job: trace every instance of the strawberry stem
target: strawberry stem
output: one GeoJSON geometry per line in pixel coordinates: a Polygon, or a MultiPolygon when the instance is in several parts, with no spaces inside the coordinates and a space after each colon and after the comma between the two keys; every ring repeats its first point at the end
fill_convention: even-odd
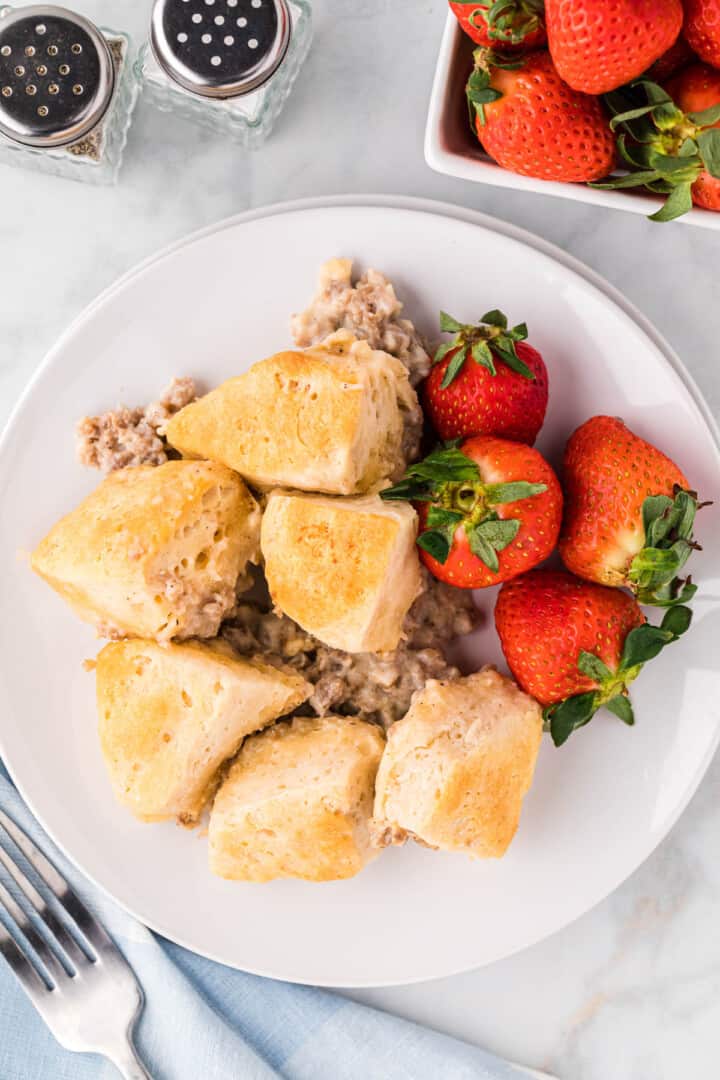
{"type": "Polygon", "coordinates": [[[499,571],[498,553],[506,548],[516,537],[521,523],[515,518],[500,517],[494,507],[512,503],[544,493],[547,485],[520,481],[488,484],[484,482],[477,464],[454,445],[450,444],[432,453],[421,462],[413,464],[397,484],[380,492],[380,497],[387,501],[398,500],[429,503],[424,529],[418,537],[417,544],[443,565],[449,557],[458,527],[464,528],[471,551],[494,573],[499,571]]]}
{"type": "Polygon", "coordinates": [[[462,369],[469,356],[493,376],[498,373],[494,361],[498,360],[523,377],[534,381],[535,375],[517,354],[516,343],[527,339],[527,326],[524,322],[509,329],[507,317],[500,310],[494,309],[483,316],[477,325],[463,324],[444,312],[440,313],[440,330],[454,335],[452,340],[441,345],[434,356],[434,365],[442,362],[449,353],[453,352],[440,385],[440,390],[449,387],[462,369]]]}
{"type": "Polygon", "coordinates": [[[523,43],[526,37],[541,28],[544,11],[544,0],[496,0],[487,12],[486,19],[489,37],[497,42],[516,45],[523,43]]]}
{"type": "Polygon", "coordinates": [[[486,30],[489,37],[501,44],[521,44],[528,35],[538,30],[542,25],[544,6],[543,0],[496,0],[490,6],[478,4],[478,0],[458,0],[463,4],[474,8],[468,18],[469,24],[477,29],[486,30]]]}
{"type": "Polygon", "coordinates": [[[611,190],[638,187],[668,196],[660,209],[650,216],[651,220],[666,221],[679,217],[692,207],[692,186],[705,168],[713,177],[720,177],[720,130],[713,127],[720,115],[720,106],[688,115],[678,108],[663,88],[647,79],[641,79],[603,96],[612,115],[611,129],[618,132],[618,151],[630,169],[628,173],[593,182],[590,186],[611,190]]]}
{"type": "Polygon", "coordinates": [[[646,623],[630,631],[625,638],[620,662],[616,670],[612,670],[595,654],[581,650],[578,657],[578,670],[596,683],[596,688],[567,698],[544,708],[545,729],[550,731],[555,746],[563,745],[574,731],[590,722],[599,708],[605,707],[630,726],[634,724],[634,715],[627,688],[637,677],[645,664],[658,655],[665,646],[674,642],[688,630],[692,620],[692,611],[683,605],[667,609],[660,627],[646,623]]]}
{"type": "Polygon", "coordinates": [[[479,119],[482,126],[486,123],[485,106],[498,100],[504,95],[490,84],[494,67],[512,71],[522,66],[523,60],[515,54],[504,54],[493,49],[479,47],[473,51],[475,66],[466,85],[466,94],[471,129],[475,130],[475,118],[479,119]]]}
{"type": "Polygon", "coordinates": [[[677,576],[694,550],[699,547],[693,536],[694,521],[699,507],[697,494],[675,486],[673,498],[662,495],[647,497],[643,504],[642,513],[645,536],[645,546],[632,560],[628,573],[628,584],[641,604],[669,607],[685,603],[696,593],[696,587],[689,578],[683,580],[677,576]]]}

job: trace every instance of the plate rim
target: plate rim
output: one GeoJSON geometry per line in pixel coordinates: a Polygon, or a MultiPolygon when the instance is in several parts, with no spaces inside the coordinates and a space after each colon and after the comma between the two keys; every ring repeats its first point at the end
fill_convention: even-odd
{"type": "MultiPolygon", "coordinates": [[[[583,262],[538,235],[497,217],[447,202],[419,197],[396,195],[349,194],[282,201],[238,213],[187,234],[137,263],[97,295],[70,323],[47,352],[32,374],[14,406],[0,436],[0,474],[3,470],[6,448],[28,400],[45,373],[67,341],[106,301],[149,268],[180,250],[216,233],[254,221],[290,213],[337,208],[407,210],[448,218],[484,228],[526,245],[566,267],[592,285],[631,318],[656,347],[683,383],[706,424],[716,450],[720,455],[720,429],[696,382],[679,355],[649,319],[610,282],[583,262]]],[[[682,815],[698,789],[720,744],[719,725],[716,734],[686,791],[651,848],[629,872],[622,872],[599,897],[549,933],[541,932],[496,960],[411,976],[401,979],[355,979],[347,984],[318,979],[309,984],[300,977],[255,967],[243,967],[210,951],[201,949],[145,918],[119,900],[75,859],[36,810],[5,756],[2,731],[0,727],[0,756],[15,787],[33,816],[57,848],[89,883],[143,926],[194,954],[233,969],[285,982],[340,989],[376,988],[410,985],[453,976],[501,962],[557,934],[599,905],[640,868],[663,841],[682,815]]]]}

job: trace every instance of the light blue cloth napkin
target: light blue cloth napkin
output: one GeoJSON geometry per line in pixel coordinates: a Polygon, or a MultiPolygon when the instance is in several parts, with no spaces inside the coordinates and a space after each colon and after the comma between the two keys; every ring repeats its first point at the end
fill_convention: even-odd
{"type": "MultiPolygon", "coordinates": [[[[475,1047],[318,989],[286,984],[239,972],[199,957],[152,934],[88,884],[50,842],[25,808],[0,762],[0,805],[47,853],[102,922],[131,963],[145,992],[147,1002],[136,1033],[139,1049],[155,1080],[358,1080],[524,1080],[528,1074],[475,1047]]],[[[113,1066],[96,1056],[69,1054],[55,1042],[4,961],[0,957],[0,1079],[7,1080],[109,1080],[117,1076],[113,1066]]]]}

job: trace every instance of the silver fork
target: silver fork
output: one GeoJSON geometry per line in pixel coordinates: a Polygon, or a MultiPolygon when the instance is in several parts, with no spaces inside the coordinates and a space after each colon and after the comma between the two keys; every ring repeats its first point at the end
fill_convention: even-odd
{"type": "Polygon", "coordinates": [[[0,809],[0,830],[4,830],[60,905],[78,937],[71,933],[7,849],[0,844],[0,861],[41,921],[43,933],[34,923],[27,912],[0,880],[0,902],[14,931],[19,931],[24,939],[11,935],[0,921],[0,950],[48,1027],[60,1044],[71,1051],[100,1053],[112,1061],[127,1080],[152,1080],[138,1056],[133,1043],[133,1030],[144,1003],[143,993],[129,965],[103,928],[53,865],[13,820],[0,809]]]}

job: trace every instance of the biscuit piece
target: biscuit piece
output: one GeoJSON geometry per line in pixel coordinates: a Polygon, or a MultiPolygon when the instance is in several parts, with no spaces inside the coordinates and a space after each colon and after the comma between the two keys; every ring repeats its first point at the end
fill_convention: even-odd
{"type": "Polygon", "coordinates": [[[257,488],[281,486],[340,494],[362,493],[382,479],[400,475],[406,463],[405,418],[412,419],[411,428],[418,413],[417,398],[409,383],[407,370],[398,359],[377,350],[343,330],[307,351],[284,351],[254,365],[248,372],[230,380],[170,418],[165,433],[169,442],[187,457],[209,457],[236,470],[257,488]]]}
{"type": "Polygon", "coordinates": [[[222,619],[235,602],[238,578],[259,556],[260,509],[240,478],[224,466],[209,462],[172,461],[157,467],[145,466],[114,471],[74,510],[58,522],[33,553],[32,566],[73,608],[81,618],[96,625],[102,636],[166,639],[215,636],[222,619]]]}
{"type": "Polygon", "coordinates": [[[261,545],[269,589],[275,606],[325,644],[352,653],[391,651],[398,646],[405,616],[423,586],[416,547],[417,515],[408,503],[383,501],[376,495],[345,499],[275,491],[269,495],[261,531],[261,545]]]}
{"type": "Polygon", "coordinates": [[[282,723],[247,740],[220,788],[212,808],[209,831],[211,871],[219,877],[262,883],[277,878],[298,878],[311,881],[328,881],[353,877],[377,854],[369,835],[375,777],[385,740],[379,728],[357,718],[329,716],[322,718],[296,718],[290,724],[282,723]]]}
{"type": "Polygon", "coordinates": [[[139,819],[152,822],[176,816],[183,824],[194,824],[211,793],[221,764],[235,754],[244,737],[263,728],[302,703],[313,689],[300,677],[256,661],[237,658],[230,648],[196,642],[162,645],[149,641],[134,640],[110,643],[100,653],[96,662],[97,700],[101,746],[116,798],[139,819]]]}
{"type": "Polygon", "coordinates": [[[387,746],[378,772],[373,831],[379,844],[400,843],[410,836],[433,848],[466,853],[478,858],[499,857],[505,853],[517,829],[524,795],[530,789],[543,728],[541,707],[512,682],[490,667],[480,672],[451,682],[430,680],[414,697],[409,713],[390,728],[387,746]]]}

